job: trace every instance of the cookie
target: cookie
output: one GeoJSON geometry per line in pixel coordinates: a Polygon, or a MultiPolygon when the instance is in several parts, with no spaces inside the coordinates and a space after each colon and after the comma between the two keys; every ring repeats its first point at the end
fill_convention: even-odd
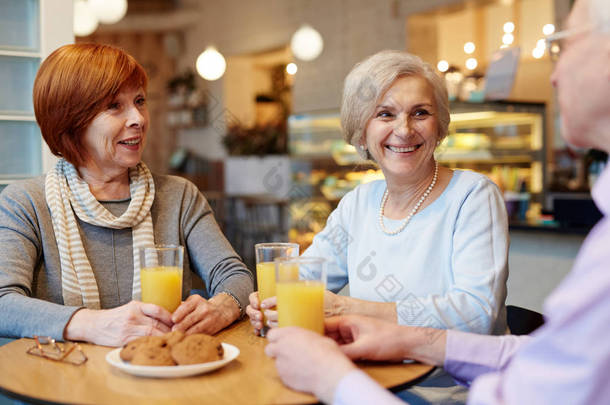
{"type": "Polygon", "coordinates": [[[183,332],[177,330],[168,333],[163,336],[166,340],[167,343],[170,347],[173,346],[181,341],[182,341],[185,336],[183,332]]]}
{"type": "Polygon", "coordinates": [[[143,345],[138,348],[135,352],[133,359],[131,360],[131,364],[135,365],[152,366],[174,366],[176,364],[172,358],[170,349],[167,345],[163,347],[143,345]]]}
{"type": "Polygon", "coordinates": [[[120,358],[125,361],[131,361],[139,347],[144,346],[158,347],[162,347],[166,345],[166,340],[164,337],[156,336],[144,336],[131,341],[126,344],[120,353],[120,358]]]}
{"type": "Polygon", "coordinates": [[[182,365],[202,363],[219,360],[222,359],[224,352],[221,344],[214,338],[208,335],[202,334],[194,334],[184,338],[181,342],[175,345],[171,349],[171,356],[178,365],[182,365]]]}

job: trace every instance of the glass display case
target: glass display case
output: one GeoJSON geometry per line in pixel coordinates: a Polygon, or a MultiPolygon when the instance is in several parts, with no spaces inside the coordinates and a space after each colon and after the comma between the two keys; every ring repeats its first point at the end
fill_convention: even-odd
{"type": "MultiPolygon", "coordinates": [[[[437,149],[436,156],[440,163],[446,167],[473,170],[486,175],[499,186],[505,198],[509,215],[514,221],[539,214],[545,191],[545,105],[537,103],[511,103],[507,102],[467,103],[458,102],[451,105],[451,121],[448,135],[437,149]]],[[[384,177],[374,163],[360,158],[354,147],[345,143],[342,136],[338,111],[323,112],[290,116],[288,122],[289,142],[293,179],[290,208],[291,222],[290,239],[305,248],[316,233],[322,229],[328,216],[343,195],[360,184],[384,177]]]]}
{"type": "Polygon", "coordinates": [[[529,193],[534,200],[542,201],[545,188],[545,105],[537,103],[492,102],[486,103],[463,103],[457,102],[451,104],[451,121],[448,135],[437,149],[436,158],[447,167],[474,170],[490,177],[508,197],[512,193],[529,193]]]}
{"type": "Polygon", "coordinates": [[[361,159],[353,146],[349,145],[342,138],[339,111],[324,111],[322,112],[290,116],[288,120],[288,145],[291,161],[293,186],[290,195],[290,241],[301,244],[301,249],[305,249],[311,242],[314,235],[324,227],[327,217],[346,193],[360,184],[380,177],[381,173],[374,163],[361,159]]]}

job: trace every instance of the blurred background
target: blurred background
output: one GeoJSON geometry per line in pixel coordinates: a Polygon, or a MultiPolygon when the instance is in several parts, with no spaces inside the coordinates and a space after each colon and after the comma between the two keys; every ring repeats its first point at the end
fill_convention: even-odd
{"type": "Polygon", "coordinates": [[[573,149],[561,139],[561,120],[549,78],[553,67],[543,38],[561,29],[572,0],[224,0],[0,0],[0,188],[18,179],[41,175],[55,162],[44,145],[34,119],[31,97],[33,78],[42,59],[65,42],[93,42],[117,45],[133,55],[149,74],[148,102],[152,120],[144,160],[154,172],[181,175],[193,181],[207,197],[223,230],[240,255],[252,269],[255,242],[292,241],[306,248],[344,194],[361,183],[384,177],[372,162],[364,161],[343,141],[339,120],[339,109],[344,77],[358,61],[384,48],[413,52],[435,67],[448,84],[452,113],[450,135],[437,150],[437,159],[448,167],[475,170],[489,176],[503,191],[511,223],[509,302],[540,311],[543,299],[569,270],[581,241],[600,216],[590,197],[590,188],[608,160],[603,152],[573,149]]]}

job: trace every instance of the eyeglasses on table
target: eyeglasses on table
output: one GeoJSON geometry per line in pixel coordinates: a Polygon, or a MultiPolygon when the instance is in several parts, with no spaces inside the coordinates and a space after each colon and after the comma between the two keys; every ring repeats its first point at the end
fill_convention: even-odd
{"type": "Polygon", "coordinates": [[[28,354],[45,358],[50,360],[67,363],[75,365],[83,365],[88,359],[81,347],[78,343],[70,342],[66,342],[62,344],[57,343],[53,338],[46,336],[40,336],[34,335],[34,346],[30,347],[26,352],[28,354]]]}

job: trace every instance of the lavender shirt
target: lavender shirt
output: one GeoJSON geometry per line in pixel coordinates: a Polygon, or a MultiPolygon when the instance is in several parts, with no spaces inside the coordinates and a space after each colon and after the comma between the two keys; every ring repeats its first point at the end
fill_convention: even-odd
{"type": "MultiPolygon", "coordinates": [[[[610,218],[610,166],[608,166],[597,181],[592,193],[594,201],[604,216],[591,232],[582,247],[571,272],[545,302],[546,323],[530,336],[486,336],[451,330],[447,332],[445,369],[458,380],[471,385],[468,404],[593,404],[610,403],[610,218]]],[[[387,401],[388,392],[357,372],[352,372],[342,379],[335,393],[335,403],[341,404],[370,403],[393,403],[395,398],[387,401]]]]}

